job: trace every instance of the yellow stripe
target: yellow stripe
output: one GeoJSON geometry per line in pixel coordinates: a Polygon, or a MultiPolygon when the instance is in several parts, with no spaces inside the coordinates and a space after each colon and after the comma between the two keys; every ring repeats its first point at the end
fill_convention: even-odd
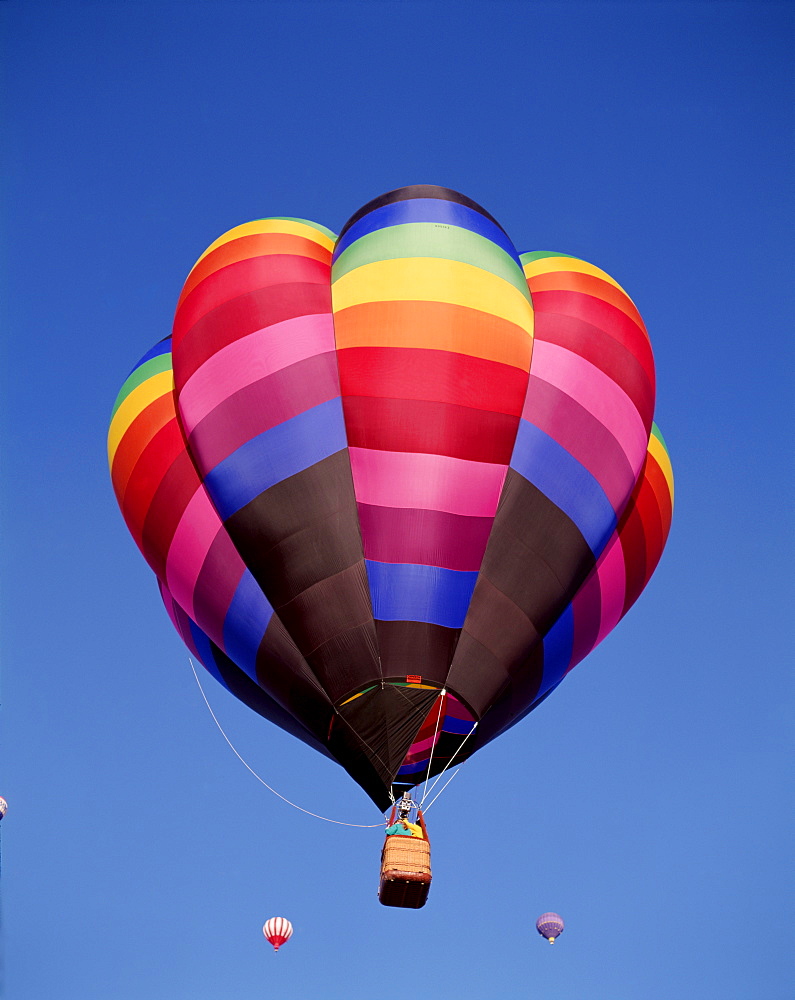
{"type": "Polygon", "coordinates": [[[307,224],[286,220],[270,220],[266,219],[252,221],[233,228],[221,236],[205,250],[196,262],[198,264],[201,260],[218,247],[228,242],[245,236],[270,233],[276,233],[296,235],[312,240],[329,251],[333,251],[335,242],[324,233],[307,224]]]}
{"type": "Polygon", "coordinates": [[[664,475],[672,497],[674,492],[674,485],[672,465],[668,454],[659,439],[652,434],[649,441],[648,450],[649,454],[657,461],[664,475]]]}
{"type": "Polygon", "coordinates": [[[523,268],[525,277],[529,279],[540,274],[559,272],[574,272],[592,275],[600,278],[608,282],[620,290],[632,300],[625,290],[608,274],[599,268],[587,262],[574,258],[560,256],[562,257],[545,257],[526,263],[523,268]]]}
{"type": "Polygon", "coordinates": [[[521,291],[507,281],[474,265],[445,259],[420,257],[378,261],[364,265],[345,274],[332,284],[332,302],[334,312],[366,302],[397,300],[434,301],[461,305],[498,316],[523,328],[532,336],[533,328],[533,314],[532,307],[521,291]]]}
{"type": "Polygon", "coordinates": [[[124,400],[119,406],[110,425],[108,435],[108,464],[112,466],[114,456],[124,434],[134,420],[150,403],[172,391],[174,387],[173,372],[169,370],[153,376],[135,388],[124,400]]]}

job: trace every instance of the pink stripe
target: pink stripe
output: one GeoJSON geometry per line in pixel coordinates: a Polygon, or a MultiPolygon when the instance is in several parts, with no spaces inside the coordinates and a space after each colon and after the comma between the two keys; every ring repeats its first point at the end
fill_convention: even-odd
{"type": "Polygon", "coordinates": [[[639,473],[646,455],[648,435],[642,419],[631,399],[614,381],[597,367],[567,349],[554,344],[536,339],[533,351],[532,374],[565,392],[596,417],[617,440],[626,454],[636,477],[639,473]]]}
{"type": "Polygon", "coordinates": [[[625,600],[626,578],[626,570],[622,545],[617,532],[611,538],[597,563],[596,572],[598,573],[601,590],[601,603],[602,609],[600,626],[595,645],[602,641],[621,619],[625,600]]]}
{"type": "Polygon", "coordinates": [[[506,465],[477,462],[442,455],[404,453],[351,447],[349,451],[356,498],[359,502],[374,506],[434,510],[469,516],[494,517],[507,470],[506,465]]]}
{"type": "Polygon", "coordinates": [[[325,313],[300,316],[267,326],[228,345],[209,358],[186,382],[179,394],[179,408],[185,430],[188,435],[199,421],[233,393],[257,381],[304,359],[335,350],[333,318],[325,313]]]}
{"type": "MultiPolygon", "coordinates": [[[[194,603],[194,592],[200,572],[217,533],[223,529],[219,516],[208,497],[203,487],[200,487],[188,503],[176,529],[168,551],[166,566],[166,583],[176,602],[195,620],[194,603]]],[[[221,645],[223,640],[222,636],[211,635],[212,640],[221,645]]]]}
{"type": "Polygon", "coordinates": [[[430,737],[420,741],[413,743],[407,756],[403,763],[413,763],[422,757],[427,757],[427,754],[431,747],[437,743],[440,733],[436,733],[436,737],[430,737]]]}

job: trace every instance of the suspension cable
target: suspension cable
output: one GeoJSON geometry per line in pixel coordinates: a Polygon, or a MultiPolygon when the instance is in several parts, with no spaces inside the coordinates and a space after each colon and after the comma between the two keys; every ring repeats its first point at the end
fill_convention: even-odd
{"type": "MultiPolygon", "coordinates": [[[[427,789],[421,801],[420,806],[424,802],[425,798],[434,788],[445,772],[451,765],[454,760],[462,750],[464,745],[477,728],[478,722],[476,721],[469,733],[466,736],[445,766],[436,778],[428,791],[427,789]]],[[[442,790],[444,790],[445,785],[442,790]]]]}
{"type": "Polygon", "coordinates": [[[315,818],[338,825],[367,829],[381,827],[384,822],[373,824],[360,824],[350,823],[329,818],[310,811],[298,805],[285,797],[268,784],[244,759],[232,743],[217,718],[207,698],[191,657],[187,657],[203,699],[215,724],[226,742],[233,752],[255,778],[270,791],[285,803],[302,812],[315,818]]]}
{"type": "Polygon", "coordinates": [[[439,700],[439,713],[438,711],[436,726],[431,744],[431,751],[426,776],[422,800],[423,802],[427,794],[428,783],[430,776],[433,758],[443,710],[445,704],[444,700],[446,693],[446,689],[442,688],[438,696],[439,700]]]}

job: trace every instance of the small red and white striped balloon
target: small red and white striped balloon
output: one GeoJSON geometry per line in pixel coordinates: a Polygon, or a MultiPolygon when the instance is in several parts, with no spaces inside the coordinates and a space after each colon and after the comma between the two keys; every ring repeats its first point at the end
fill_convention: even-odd
{"type": "Polygon", "coordinates": [[[281,917],[274,917],[267,920],[263,927],[263,934],[277,953],[281,946],[292,936],[293,930],[291,922],[285,918],[281,917]]]}

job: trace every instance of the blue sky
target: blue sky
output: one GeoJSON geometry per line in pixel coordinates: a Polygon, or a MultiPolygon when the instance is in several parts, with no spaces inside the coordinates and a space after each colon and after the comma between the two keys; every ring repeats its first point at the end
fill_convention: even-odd
{"type": "MultiPolygon", "coordinates": [[[[217,997],[368,1000],[390,992],[444,998],[578,1000],[785,1000],[791,988],[791,751],[792,346],[793,7],[787,3],[697,2],[158,2],[0,2],[6,123],[3,340],[2,793],[10,803],[2,828],[2,942],[8,1000],[213,1000],[217,997]],[[355,210],[385,190],[429,182],[461,190],[498,218],[520,250],[557,250],[592,260],[632,294],[651,332],[658,372],[657,419],[672,454],[677,490],[672,536],[654,579],[625,621],[535,714],[468,762],[430,813],[435,883],[424,911],[389,911],[375,900],[380,832],[331,826],[289,808],[261,787],[225,745],[202,701],[184,652],[114,502],[105,460],[105,433],[115,394],[134,362],[169,329],[181,283],[199,253],[231,226],[266,215],[300,216],[338,230],[355,210]],[[274,914],[293,920],[295,938],[275,957],[259,929],[274,914]],[[568,929],[553,949],[534,933],[535,918],[547,909],[562,913],[568,929]]],[[[342,770],[255,716],[206,678],[207,696],[239,751],[268,782],[307,809],[352,822],[377,823],[380,815],[342,770]]]]}

